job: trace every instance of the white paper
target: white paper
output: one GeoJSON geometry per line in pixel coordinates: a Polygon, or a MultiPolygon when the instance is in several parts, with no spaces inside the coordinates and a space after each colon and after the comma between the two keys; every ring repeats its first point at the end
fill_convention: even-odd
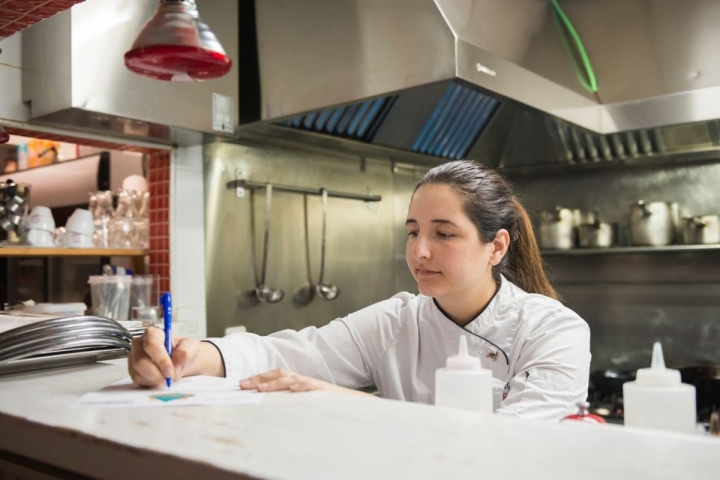
{"type": "Polygon", "coordinates": [[[241,390],[237,381],[223,378],[207,376],[193,376],[183,378],[174,383],[168,388],[150,389],[139,387],[133,383],[129,377],[106,387],[99,391],[85,394],[76,402],[75,407],[111,408],[144,407],[170,407],[212,405],[218,406],[227,405],[259,405],[265,394],[252,390],[241,390]]]}

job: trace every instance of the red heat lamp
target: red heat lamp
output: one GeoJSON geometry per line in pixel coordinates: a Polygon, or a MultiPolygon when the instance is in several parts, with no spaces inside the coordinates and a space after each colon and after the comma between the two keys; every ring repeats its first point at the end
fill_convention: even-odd
{"type": "Polygon", "coordinates": [[[217,38],[205,23],[201,20],[194,0],[161,0],[155,15],[149,20],[135,41],[131,49],[124,55],[125,65],[131,71],[141,76],[168,81],[199,81],[213,79],[223,76],[231,69],[232,63],[217,38]]]}
{"type": "Polygon", "coordinates": [[[10,141],[10,135],[5,131],[1,125],[0,126],[0,144],[4,144],[10,141]]]}

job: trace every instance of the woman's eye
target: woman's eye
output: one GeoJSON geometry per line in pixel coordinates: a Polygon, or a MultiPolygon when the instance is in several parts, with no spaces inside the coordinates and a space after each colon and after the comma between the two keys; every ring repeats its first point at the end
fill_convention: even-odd
{"type": "Polygon", "coordinates": [[[445,233],[441,232],[437,232],[437,235],[441,237],[442,238],[449,238],[453,236],[452,234],[445,233]]]}
{"type": "Polygon", "coordinates": [[[418,232],[416,231],[409,231],[408,233],[408,237],[416,237],[418,234],[418,232]]]}

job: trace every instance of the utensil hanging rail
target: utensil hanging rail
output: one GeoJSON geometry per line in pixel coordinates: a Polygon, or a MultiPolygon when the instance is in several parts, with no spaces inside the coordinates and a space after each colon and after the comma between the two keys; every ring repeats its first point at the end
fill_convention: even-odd
{"type": "MultiPolygon", "coordinates": [[[[245,180],[234,180],[227,183],[227,189],[246,188],[252,190],[266,188],[268,184],[272,184],[273,190],[286,192],[322,196],[322,188],[317,189],[275,184],[271,182],[257,182],[245,180]]],[[[382,200],[382,195],[362,195],[337,191],[327,190],[327,196],[333,197],[370,202],[377,202],[382,200]]]]}

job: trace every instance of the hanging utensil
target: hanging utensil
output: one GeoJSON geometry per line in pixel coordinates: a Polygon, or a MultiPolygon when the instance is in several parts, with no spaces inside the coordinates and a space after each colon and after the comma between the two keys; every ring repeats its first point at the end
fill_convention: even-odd
{"type": "Polygon", "coordinates": [[[283,299],[285,292],[282,290],[266,286],[267,263],[269,248],[269,238],[271,214],[272,192],[272,185],[268,184],[266,188],[265,217],[263,244],[261,279],[255,291],[257,297],[260,301],[270,303],[277,303],[283,299]]]}
{"type": "Polygon", "coordinates": [[[322,229],[321,252],[321,259],[319,280],[316,286],[316,290],[319,295],[326,300],[334,300],[339,295],[340,290],[337,286],[324,282],[325,255],[326,243],[327,204],[328,193],[326,188],[321,189],[322,195],[322,229]]]}
{"type": "Polygon", "coordinates": [[[306,265],[306,273],[307,285],[303,286],[293,297],[293,303],[298,306],[305,306],[312,302],[314,298],[316,289],[312,279],[310,254],[308,216],[307,194],[303,194],[303,212],[304,234],[305,257],[306,265]]]}

